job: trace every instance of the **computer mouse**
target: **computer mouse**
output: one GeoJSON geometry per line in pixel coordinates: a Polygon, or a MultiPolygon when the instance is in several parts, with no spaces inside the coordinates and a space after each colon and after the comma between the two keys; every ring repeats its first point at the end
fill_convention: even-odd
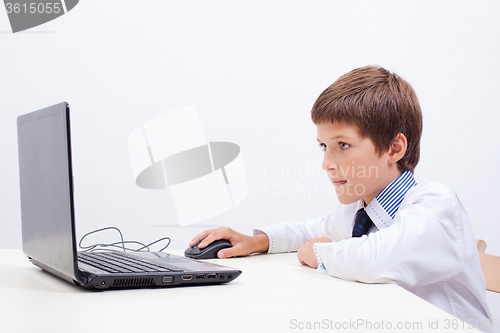
{"type": "Polygon", "coordinates": [[[221,250],[225,248],[232,247],[231,242],[225,239],[221,239],[213,242],[202,249],[198,248],[198,244],[193,247],[190,247],[185,250],[185,256],[190,258],[197,259],[211,259],[218,258],[217,253],[221,250]]]}

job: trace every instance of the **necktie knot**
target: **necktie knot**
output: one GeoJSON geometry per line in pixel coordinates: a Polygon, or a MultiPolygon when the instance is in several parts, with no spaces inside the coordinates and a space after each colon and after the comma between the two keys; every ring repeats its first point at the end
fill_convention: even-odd
{"type": "Polygon", "coordinates": [[[355,218],[355,222],[352,233],[352,237],[360,237],[368,233],[368,231],[373,223],[372,221],[364,209],[365,208],[361,208],[356,214],[355,218]]]}

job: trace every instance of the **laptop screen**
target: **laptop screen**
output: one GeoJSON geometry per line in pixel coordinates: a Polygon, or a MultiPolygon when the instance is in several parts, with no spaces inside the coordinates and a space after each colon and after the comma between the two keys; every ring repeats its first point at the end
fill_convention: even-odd
{"type": "Polygon", "coordinates": [[[23,247],[24,253],[36,263],[58,275],[63,275],[68,278],[77,280],[76,247],[74,227],[73,197],[69,118],[69,107],[67,103],[62,103],[17,117],[20,189],[23,247]]]}

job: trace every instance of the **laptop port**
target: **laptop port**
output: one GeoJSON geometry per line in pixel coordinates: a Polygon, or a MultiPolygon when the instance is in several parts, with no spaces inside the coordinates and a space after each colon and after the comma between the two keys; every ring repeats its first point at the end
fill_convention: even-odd
{"type": "Polygon", "coordinates": [[[174,277],[172,276],[163,276],[162,279],[162,283],[172,283],[174,279],[174,277]]]}
{"type": "Polygon", "coordinates": [[[208,275],[209,280],[210,279],[213,278],[217,278],[217,273],[211,273],[209,274],[208,275]]]}
{"type": "Polygon", "coordinates": [[[97,282],[94,286],[96,288],[108,288],[107,282],[106,281],[102,281],[99,285],[97,282]]]}
{"type": "Polygon", "coordinates": [[[205,279],[206,278],[205,274],[196,274],[196,279],[205,279]]]}
{"type": "Polygon", "coordinates": [[[188,281],[193,279],[193,275],[183,275],[182,278],[183,279],[181,280],[188,281]]]}

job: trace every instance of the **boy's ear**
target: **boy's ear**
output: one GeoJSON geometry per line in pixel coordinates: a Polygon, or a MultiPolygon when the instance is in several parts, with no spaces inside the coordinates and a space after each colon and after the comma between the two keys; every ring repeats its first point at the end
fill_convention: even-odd
{"type": "Polygon", "coordinates": [[[399,161],[405,155],[407,148],[407,140],[406,136],[402,133],[399,133],[393,140],[389,149],[389,161],[395,163],[399,161]]]}

